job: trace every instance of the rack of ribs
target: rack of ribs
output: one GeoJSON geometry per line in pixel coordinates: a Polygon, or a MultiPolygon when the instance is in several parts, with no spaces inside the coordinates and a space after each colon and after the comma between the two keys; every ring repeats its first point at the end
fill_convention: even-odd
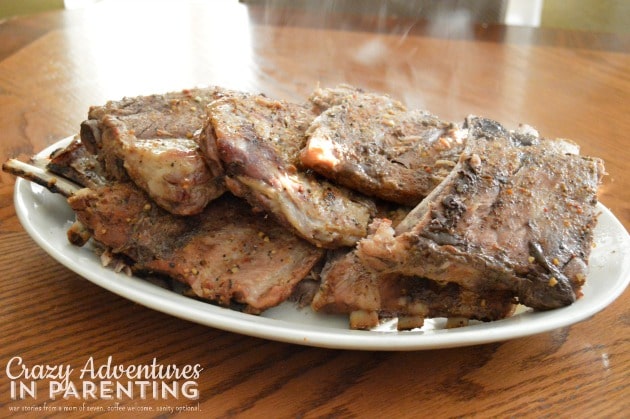
{"type": "Polygon", "coordinates": [[[354,250],[332,254],[321,272],[321,284],[310,305],[316,312],[349,314],[349,326],[353,329],[369,329],[377,326],[382,318],[397,318],[397,330],[407,330],[423,326],[424,319],[438,317],[471,319],[485,321],[499,320],[512,314],[515,308],[515,303],[512,293],[508,291],[482,290],[478,291],[468,290],[454,283],[440,283],[419,277],[407,277],[396,274],[381,274],[364,265],[354,250]]]}
{"type": "MultiPolygon", "coordinates": [[[[226,194],[207,205],[202,213],[190,216],[177,216],[160,207],[143,191],[131,182],[109,181],[85,189],[44,169],[49,159],[28,164],[12,159],[3,165],[3,170],[28,179],[65,196],[76,215],[76,221],[68,231],[69,242],[82,247],[90,239],[112,256],[123,262],[132,272],[141,276],[152,275],[164,275],[190,287],[194,296],[223,306],[237,308],[245,312],[255,314],[284,302],[293,292],[299,282],[309,275],[324,254],[323,250],[290,233],[286,229],[259,213],[254,213],[249,205],[239,198],[226,194]]],[[[65,150],[69,154],[64,156],[58,151],[52,154],[58,171],[68,172],[60,166],[67,163],[75,170],[85,167],[72,161],[72,157],[81,158],[82,153],[76,153],[74,141],[65,150]]],[[[90,172],[96,167],[90,165],[90,172]]]]}
{"type": "Polygon", "coordinates": [[[77,220],[88,229],[94,240],[129,258],[132,271],[142,273],[148,272],[165,275],[190,286],[195,295],[223,306],[242,304],[244,312],[257,313],[281,303],[289,297],[298,282],[308,275],[313,267],[323,255],[323,251],[287,231],[281,226],[267,219],[261,214],[254,214],[246,203],[228,194],[214,201],[199,214],[186,217],[175,216],[153,204],[146,194],[130,183],[116,183],[96,189],[82,189],[69,198],[68,202],[77,215],[77,220]]]}
{"type": "MultiPolygon", "coordinates": [[[[312,299],[311,306],[314,311],[327,313],[348,314],[350,329],[369,329],[377,326],[383,318],[396,318],[398,331],[422,327],[426,318],[445,317],[449,319],[459,319],[489,321],[497,320],[510,316],[516,307],[512,293],[508,291],[479,291],[467,290],[454,283],[440,283],[419,277],[407,277],[399,274],[381,273],[366,266],[358,257],[357,249],[342,249],[329,253],[320,274],[321,284],[312,299]]],[[[400,207],[393,211],[382,208],[378,216],[386,216],[394,227],[406,218],[409,212],[408,208],[400,207]]]]}
{"type": "Polygon", "coordinates": [[[587,272],[587,263],[592,243],[592,234],[596,221],[597,190],[604,169],[600,159],[558,152],[566,147],[549,140],[522,143],[521,137],[507,131],[497,122],[482,118],[470,117],[467,122],[468,134],[467,145],[456,166],[446,179],[437,187],[394,229],[388,220],[375,220],[371,228],[375,232],[357,245],[357,254],[362,262],[378,272],[423,277],[442,283],[453,282],[468,290],[503,290],[512,292],[521,304],[540,310],[553,309],[571,304],[580,296],[587,272]]]}
{"type": "Polygon", "coordinates": [[[82,123],[80,132],[82,143],[89,152],[97,156],[109,178],[124,181],[131,180],[148,194],[160,206],[172,213],[180,215],[191,215],[200,213],[209,202],[225,192],[221,168],[207,165],[194,138],[196,132],[200,130],[206,117],[206,106],[211,102],[233,92],[217,87],[193,89],[159,95],[142,96],[109,102],[103,106],[90,107],[88,119],[82,123]]]}

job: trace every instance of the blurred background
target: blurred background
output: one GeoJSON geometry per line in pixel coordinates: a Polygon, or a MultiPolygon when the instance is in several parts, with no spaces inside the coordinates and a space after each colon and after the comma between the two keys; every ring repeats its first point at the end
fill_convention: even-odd
{"type": "MultiPolygon", "coordinates": [[[[442,21],[449,16],[460,19],[464,17],[479,23],[504,23],[509,25],[532,26],[603,32],[630,33],[630,1],[626,0],[239,0],[244,3],[256,4],[279,8],[285,7],[300,8],[316,13],[328,12],[332,11],[346,13],[374,14],[396,17],[407,17],[428,20],[440,19],[442,21]]],[[[87,7],[99,1],[117,1],[115,0],[0,0],[0,21],[14,16],[25,15],[63,8],[87,7]]],[[[205,0],[209,1],[240,1],[238,0],[205,0]]]]}

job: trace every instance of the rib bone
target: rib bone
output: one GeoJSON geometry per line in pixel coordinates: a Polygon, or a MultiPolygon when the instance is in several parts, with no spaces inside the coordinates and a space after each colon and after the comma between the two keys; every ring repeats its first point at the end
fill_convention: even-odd
{"type": "Polygon", "coordinates": [[[2,164],[2,170],[40,185],[47,189],[53,193],[58,193],[67,198],[75,194],[81,187],[73,182],[53,174],[45,168],[49,159],[32,159],[31,164],[15,159],[11,159],[2,164]]]}

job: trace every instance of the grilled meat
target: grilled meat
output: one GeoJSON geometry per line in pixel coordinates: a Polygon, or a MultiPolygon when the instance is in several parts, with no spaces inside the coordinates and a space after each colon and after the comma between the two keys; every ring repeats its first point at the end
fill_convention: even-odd
{"type": "Polygon", "coordinates": [[[190,215],[200,213],[209,202],[222,194],[225,190],[222,176],[209,170],[195,140],[186,138],[164,138],[138,139],[120,119],[107,115],[101,121],[103,145],[102,152],[108,173],[118,173],[115,179],[123,181],[128,177],[144,190],[163,208],[174,214],[181,215],[190,215]]]}
{"type": "Polygon", "coordinates": [[[81,128],[81,139],[52,154],[50,162],[34,161],[35,167],[10,159],[2,168],[67,196],[78,220],[69,230],[69,240],[80,246],[92,238],[128,260],[134,273],[161,273],[190,286],[196,296],[224,306],[243,305],[246,312],[258,313],[291,297],[321,312],[349,313],[351,328],[371,328],[382,317],[398,317],[399,330],[420,327],[425,317],[440,317],[493,320],[511,315],[516,301],[542,311],[570,304],[581,296],[596,218],[597,188],[604,169],[599,159],[578,156],[578,147],[568,140],[544,140],[528,125],[511,132],[492,120],[470,117],[462,130],[423,111],[410,111],[394,99],[342,85],[332,89],[317,89],[303,105],[214,88],[124,99],[91,109],[81,128]],[[41,169],[46,168],[89,189],[82,189],[41,169]],[[324,264],[324,248],[333,249],[324,264]],[[411,211],[399,204],[416,206],[411,211]]]}
{"type": "Polygon", "coordinates": [[[80,131],[81,139],[92,154],[98,154],[102,144],[102,134],[99,122],[102,118],[108,115],[119,119],[126,123],[129,129],[133,130],[136,137],[141,139],[164,138],[192,138],[195,132],[201,128],[205,119],[205,107],[214,100],[225,95],[233,94],[233,92],[219,87],[188,89],[182,91],[144,96],[128,97],[118,101],[110,101],[102,106],[94,106],[90,107],[87,120],[82,122],[80,131]]]}
{"type": "MultiPolygon", "coordinates": [[[[315,311],[350,314],[350,328],[371,328],[377,326],[380,317],[398,317],[398,330],[421,327],[425,318],[441,317],[469,319],[486,321],[497,320],[511,315],[515,306],[512,293],[508,291],[496,291],[480,292],[467,290],[454,283],[439,284],[426,278],[410,277],[388,273],[382,274],[364,265],[357,255],[356,249],[342,249],[330,253],[320,274],[321,284],[310,305],[315,311]]],[[[400,207],[394,211],[381,208],[378,217],[385,216],[393,226],[398,225],[409,214],[409,209],[400,207]]]]}
{"type": "Polygon", "coordinates": [[[166,210],[179,215],[188,215],[200,213],[207,204],[225,191],[221,167],[207,165],[194,138],[194,133],[202,128],[205,117],[205,106],[212,101],[231,92],[218,88],[189,90],[162,95],[142,96],[109,103],[101,107],[92,107],[81,129],[81,138],[88,150],[99,157],[107,173],[111,178],[122,181],[132,180],[166,210]]]}
{"type": "Polygon", "coordinates": [[[113,254],[123,254],[132,260],[131,267],[134,272],[152,272],[166,275],[190,286],[196,295],[224,306],[234,303],[245,304],[245,312],[258,313],[287,299],[298,282],[304,278],[323,255],[324,251],[289,233],[285,229],[260,215],[253,214],[246,203],[228,194],[210,204],[201,214],[185,217],[174,216],[153,204],[149,197],[130,183],[117,183],[96,189],[82,189],[67,200],[77,216],[77,220],[89,230],[95,240],[112,249],[113,254]]]}
{"type": "MultiPolygon", "coordinates": [[[[320,114],[329,108],[343,103],[350,98],[361,95],[366,92],[362,89],[346,84],[342,84],[332,88],[323,88],[317,87],[308,98],[309,103],[311,103],[316,114],[320,114]]],[[[392,104],[398,107],[403,107],[403,105],[399,102],[392,100],[392,104]]]]}
{"type": "Polygon", "coordinates": [[[236,307],[254,315],[284,301],[292,294],[297,284],[314,269],[325,252],[299,238],[260,214],[255,214],[244,201],[227,194],[208,205],[201,214],[190,216],[175,216],[160,208],[133,183],[103,180],[103,184],[84,189],[42,168],[53,166],[63,173],[77,175],[80,180],[89,179],[92,171],[99,171],[99,162],[85,164],[79,141],[73,141],[68,147],[53,153],[54,166],[47,159],[37,160],[35,166],[12,159],[3,164],[3,170],[28,179],[68,198],[78,220],[68,229],[69,242],[82,247],[91,238],[117,255],[127,258],[133,271],[142,275],[149,273],[163,274],[189,286],[196,296],[226,306],[236,307]]]}
{"type": "Polygon", "coordinates": [[[96,156],[88,151],[79,137],[76,137],[65,147],[54,151],[51,155],[47,167],[51,172],[59,175],[71,180],[81,186],[88,187],[95,187],[104,185],[108,182],[106,174],[96,156]]]}
{"type": "Polygon", "coordinates": [[[315,245],[327,248],[353,245],[366,234],[367,226],[374,209],[372,201],[317,177],[300,169],[298,155],[305,142],[305,132],[315,116],[306,106],[270,99],[260,95],[234,95],[217,100],[208,107],[208,123],[200,136],[202,147],[209,161],[221,162],[226,172],[226,183],[231,192],[246,199],[251,205],[272,215],[281,223],[315,245]]]}
{"type": "Polygon", "coordinates": [[[597,189],[603,170],[602,162],[597,159],[558,152],[558,147],[541,144],[523,144],[520,137],[511,134],[496,122],[481,118],[469,118],[468,123],[469,135],[466,148],[457,165],[446,179],[401,222],[396,232],[386,220],[377,220],[372,227],[375,233],[359,243],[357,253],[362,262],[382,273],[394,273],[406,276],[419,276],[442,282],[454,282],[469,290],[505,290],[513,292],[521,303],[536,309],[552,309],[570,304],[582,294],[580,290],[586,278],[588,258],[592,243],[592,232],[596,222],[597,189]]]}
{"type": "Polygon", "coordinates": [[[421,326],[425,318],[443,317],[473,319],[487,321],[502,319],[510,315],[515,308],[512,293],[508,291],[492,291],[478,292],[465,289],[454,283],[439,284],[428,279],[390,274],[381,274],[364,266],[354,250],[337,255],[328,261],[321,273],[321,286],[314,298],[311,307],[316,311],[331,313],[350,313],[350,328],[370,328],[376,326],[376,320],[380,317],[399,317],[398,329],[402,330],[421,326]],[[364,315],[352,316],[356,312],[364,315]]]}
{"type": "Polygon", "coordinates": [[[454,124],[442,121],[427,112],[418,110],[409,111],[400,103],[387,96],[344,88],[318,90],[310,99],[320,108],[327,109],[313,121],[307,132],[308,142],[299,156],[303,165],[340,184],[368,195],[406,205],[415,205],[443,180],[454,166],[464,146],[460,130],[454,124]]]}

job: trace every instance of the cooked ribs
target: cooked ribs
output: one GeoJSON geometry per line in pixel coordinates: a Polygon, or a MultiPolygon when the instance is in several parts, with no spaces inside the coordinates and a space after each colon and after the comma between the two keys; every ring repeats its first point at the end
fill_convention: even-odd
{"type": "Polygon", "coordinates": [[[450,172],[464,147],[462,133],[454,124],[442,121],[425,111],[417,110],[409,111],[399,102],[387,96],[344,87],[335,89],[320,89],[309,99],[321,109],[326,110],[313,121],[307,131],[308,142],[299,156],[303,165],[340,184],[367,195],[406,205],[416,205],[450,172]]]}
{"type": "MultiPolygon", "coordinates": [[[[512,293],[508,291],[494,291],[482,292],[467,290],[454,283],[440,284],[424,278],[410,277],[388,273],[382,274],[364,265],[357,255],[356,249],[341,249],[330,253],[320,274],[321,285],[312,300],[311,306],[315,311],[349,314],[350,329],[367,329],[377,326],[381,318],[398,317],[397,326],[400,331],[423,326],[424,318],[444,317],[451,318],[461,318],[485,321],[497,320],[511,315],[515,307],[512,293]]],[[[391,224],[395,226],[405,219],[410,209],[399,208],[394,211],[381,212],[376,216],[381,217],[385,216],[391,224]]]]}
{"type": "Polygon", "coordinates": [[[98,154],[102,144],[102,133],[98,123],[102,118],[108,115],[119,119],[127,124],[137,138],[143,139],[162,138],[192,138],[195,132],[201,128],[206,117],[205,108],[212,101],[225,95],[233,94],[233,92],[219,87],[207,87],[145,96],[127,97],[117,101],[110,101],[102,106],[91,106],[88,112],[88,119],[82,122],[80,132],[82,140],[92,154],[98,154]]]}
{"type": "Polygon", "coordinates": [[[258,313],[287,299],[298,282],[304,278],[323,255],[323,251],[288,232],[282,227],[260,215],[254,214],[246,203],[228,194],[214,201],[200,214],[186,217],[175,216],[153,204],[149,197],[130,183],[115,183],[95,189],[82,189],[68,199],[77,216],[77,220],[88,229],[94,239],[112,249],[113,254],[122,254],[131,259],[131,267],[134,272],[163,274],[189,285],[197,296],[228,307],[234,303],[243,304],[245,312],[258,313]]]}
{"type": "Polygon", "coordinates": [[[49,160],[46,165],[51,172],[59,175],[71,180],[81,186],[94,188],[108,183],[107,176],[102,166],[95,155],[89,152],[79,137],[75,137],[66,147],[55,150],[51,155],[49,160]]]}
{"type": "Polygon", "coordinates": [[[200,136],[202,147],[209,161],[222,164],[226,172],[226,184],[231,192],[246,199],[251,205],[270,214],[301,237],[318,246],[329,248],[354,245],[358,240],[366,235],[367,227],[375,207],[371,200],[319,178],[308,172],[301,170],[298,155],[305,142],[305,133],[315,116],[307,106],[270,99],[261,95],[244,95],[225,96],[208,106],[208,123],[200,136]]]}
{"type": "Polygon", "coordinates": [[[483,118],[469,118],[468,123],[469,134],[466,148],[457,165],[446,179],[402,221],[395,231],[387,220],[377,220],[372,227],[375,233],[359,243],[357,253],[362,262],[379,272],[424,277],[443,283],[454,282],[465,289],[478,291],[499,290],[511,291],[523,305],[542,310],[569,305],[581,295],[581,288],[586,278],[588,258],[592,244],[592,232],[596,222],[597,188],[604,168],[599,159],[558,152],[559,147],[546,141],[522,142],[522,137],[508,132],[499,123],[483,118]]]}
{"type": "Polygon", "coordinates": [[[415,277],[406,277],[395,274],[380,274],[366,267],[359,259],[355,251],[338,254],[327,262],[321,273],[321,287],[315,295],[311,306],[315,311],[350,314],[350,328],[361,329],[376,327],[380,317],[398,317],[398,330],[421,327],[425,318],[443,317],[452,318],[462,318],[489,321],[505,318],[513,312],[515,306],[511,291],[488,291],[478,292],[465,289],[454,283],[441,284],[427,279],[415,277]]]}
{"type": "Polygon", "coordinates": [[[107,103],[104,107],[91,107],[87,121],[82,122],[81,139],[89,151],[99,156],[109,177],[121,181],[132,180],[155,200],[157,204],[172,213],[182,215],[190,215],[200,213],[207,204],[225,191],[221,167],[207,166],[194,138],[195,132],[202,128],[205,118],[205,108],[210,102],[231,92],[218,88],[188,90],[161,95],[141,96],[107,103]]]}
{"type": "Polygon", "coordinates": [[[130,98],[91,108],[78,139],[52,154],[46,172],[41,160],[33,161],[34,167],[12,159],[2,169],[26,178],[66,196],[78,219],[68,232],[70,241],[80,246],[92,239],[126,260],[133,272],[162,274],[188,285],[197,297],[257,314],[292,297],[317,311],[350,314],[351,328],[372,328],[382,317],[398,317],[399,330],[420,327],[425,318],[436,317],[494,320],[511,315],[517,302],[541,311],[569,305],[581,296],[596,222],[597,189],[604,169],[600,159],[579,156],[577,145],[567,140],[546,140],[528,125],[511,132],[493,120],[469,116],[462,129],[421,110],[409,110],[392,98],[342,85],[332,89],[317,89],[303,105],[252,94],[212,88],[130,98]],[[87,188],[81,190],[65,177],[87,188]]]}
{"type": "Polygon", "coordinates": [[[194,294],[200,298],[255,314],[286,300],[300,281],[309,275],[325,252],[317,248],[260,214],[255,214],[245,202],[227,193],[208,205],[201,214],[190,216],[176,216],[162,209],[133,183],[101,179],[89,188],[81,188],[79,184],[101,170],[99,161],[86,160],[94,164],[84,164],[85,156],[78,141],[73,141],[66,148],[53,152],[54,165],[46,159],[38,159],[30,165],[13,159],[3,164],[3,170],[37,183],[56,193],[66,196],[71,207],[76,212],[77,220],[68,230],[69,242],[82,247],[91,238],[113,256],[123,257],[132,271],[141,274],[162,274],[189,286],[194,294]],[[44,168],[53,166],[59,173],[72,175],[78,184],[72,183],[44,168]]]}

